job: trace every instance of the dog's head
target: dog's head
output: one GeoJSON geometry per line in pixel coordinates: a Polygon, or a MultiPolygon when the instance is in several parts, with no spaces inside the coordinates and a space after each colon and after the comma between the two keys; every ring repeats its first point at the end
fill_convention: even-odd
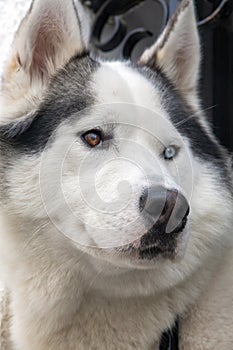
{"type": "Polygon", "coordinates": [[[192,0],[183,0],[156,43],[144,53],[137,64],[126,62],[103,62],[91,57],[82,38],[82,31],[77,13],[71,0],[35,0],[17,32],[13,45],[13,51],[5,70],[2,89],[1,134],[1,185],[2,207],[14,216],[37,222],[49,221],[58,237],[62,234],[80,250],[100,261],[105,261],[119,267],[150,268],[162,265],[164,275],[170,269],[176,270],[175,279],[195,268],[227,230],[221,228],[228,224],[230,201],[229,188],[219,184],[228,182],[228,168],[225,151],[218,145],[199,107],[197,90],[200,53],[199,42],[192,0]],[[175,259],[183,255],[186,248],[188,252],[180,262],[175,259]]]}

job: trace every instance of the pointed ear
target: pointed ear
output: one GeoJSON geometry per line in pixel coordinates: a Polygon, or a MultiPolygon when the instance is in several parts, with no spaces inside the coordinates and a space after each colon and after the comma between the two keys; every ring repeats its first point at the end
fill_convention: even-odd
{"type": "Polygon", "coordinates": [[[145,51],[140,59],[140,64],[146,65],[153,69],[160,69],[170,81],[184,94],[188,97],[192,96],[196,96],[197,90],[199,68],[200,56],[200,47],[194,8],[192,0],[182,0],[173,16],[168,23],[163,32],[155,44],[150,48],[145,51]]]}
{"type": "Polygon", "coordinates": [[[23,69],[26,73],[30,74],[31,78],[37,77],[45,80],[55,73],[55,71],[61,67],[74,55],[80,53],[84,50],[84,45],[81,36],[81,30],[75,8],[72,0],[34,0],[28,13],[17,33],[14,43],[16,63],[18,64],[18,68],[23,69]]]}
{"type": "Polygon", "coordinates": [[[7,62],[3,75],[2,93],[3,97],[2,105],[13,105],[17,106],[17,113],[22,115],[36,107],[34,102],[38,101],[43,88],[47,86],[51,78],[57,70],[64,66],[74,55],[83,53],[86,51],[84,43],[82,39],[80,22],[72,0],[34,0],[28,13],[22,22],[16,34],[12,47],[12,53],[10,58],[7,62]],[[25,102],[30,103],[35,105],[25,107],[25,102]]]}

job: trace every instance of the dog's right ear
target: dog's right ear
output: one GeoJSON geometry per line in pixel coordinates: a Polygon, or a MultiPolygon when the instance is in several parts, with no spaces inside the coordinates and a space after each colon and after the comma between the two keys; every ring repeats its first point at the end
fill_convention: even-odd
{"type": "Polygon", "coordinates": [[[2,91],[3,99],[2,104],[7,106],[12,105],[16,106],[18,116],[26,114],[36,107],[35,104],[38,103],[42,90],[47,86],[52,76],[62,67],[75,55],[82,55],[86,50],[84,42],[82,39],[80,21],[76,9],[72,0],[34,0],[28,13],[22,22],[16,34],[13,44],[11,56],[7,63],[3,76],[3,82],[2,91]]]}
{"type": "Polygon", "coordinates": [[[194,103],[196,105],[197,98],[200,58],[200,45],[194,6],[193,0],[181,0],[175,12],[164,29],[157,42],[144,52],[140,59],[140,64],[148,66],[153,70],[158,70],[164,74],[170,81],[182,94],[190,103],[194,103]]]}
{"type": "Polygon", "coordinates": [[[13,45],[13,56],[11,59],[11,69],[22,70],[29,75],[31,79],[42,79],[45,81],[51,76],[70,59],[73,55],[82,53],[85,49],[81,34],[81,30],[78,17],[72,0],[34,0],[28,13],[21,25],[16,35],[13,45]]]}

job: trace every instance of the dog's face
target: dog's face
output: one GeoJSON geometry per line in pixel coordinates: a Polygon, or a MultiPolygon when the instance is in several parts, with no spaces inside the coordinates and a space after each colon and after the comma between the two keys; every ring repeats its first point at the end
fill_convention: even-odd
{"type": "Polygon", "coordinates": [[[192,2],[184,0],[156,44],[145,52],[138,63],[133,65],[129,62],[101,62],[90,57],[81,38],[79,22],[72,2],[35,0],[28,15],[24,20],[16,36],[12,56],[6,68],[3,82],[2,117],[5,125],[1,127],[1,151],[2,157],[1,192],[3,206],[17,217],[43,222],[49,221],[58,237],[62,234],[80,250],[95,258],[95,263],[106,261],[118,267],[151,269],[158,267],[165,275],[172,271],[174,282],[197,267],[224,234],[229,223],[230,201],[229,187],[220,187],[220,181],[228,182],[228,167],[225,153],[216,141],[198,106],[197,87],[199,63],[199,44],[192,2]],[[224,202],[224,211],[218,211],[224,202]]]}
{"type": "MultiPolygon", "coordinates": [[[[40,184],[41,194],[47,213],[57,227],[66,235],[95,255],[96,248],[105,248],[119,254],[121,262],[124,257],[136,259],[151,259],[161,255],[168,258],[173,258],[180,252],[178,247],[188,230],[187,218],[189,210],[190,188],[191,179],[186,177],[187,172],[192,177],[192,166],[187,144],[169,120],[167,114],[159,100],[159,88],[143,76],[143,71],[134,69],[126,64],[104,63],[93,73],[89,88],[94,99],[86,109],[79,112],[72,111],[69,119],[64,121],[53,133],[43,152],[40,165],[40,184]],[[111,92],[106,85],[106,76],[111,82],[111,92]],[[48,177],[48,169],[52,170],[48,177]]],[[[58,115],[53,96],[48,103],[52,109],[51,115],[58,115]]],[[[89,58],[83,58],[83,64],[87,64],[89,58]]],[[[44,124],[40,129],[47,129],[44,124]]],[[[64,108],[63,113],[67,113],[64,108]]]]}

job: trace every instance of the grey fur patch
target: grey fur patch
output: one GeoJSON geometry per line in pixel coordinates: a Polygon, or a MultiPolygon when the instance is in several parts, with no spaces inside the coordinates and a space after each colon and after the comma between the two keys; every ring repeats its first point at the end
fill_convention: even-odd
{"type": "Polygon", "coordinates": [[[43,150],[48,140],[59,124],[68,118],[73,114],[90,107],[93,103],[95,98],[93,92],[90,87],[90,83],[93,72],[98,68],[99,64],[93,60],[86,54],[82,57],[74,57],[53,79],[48,88],[46,98],[42,103],[34,115],[19,122],[16,122],[0,127],[0,141],[11,145],[16,152],[31,153],[35,153],[43,150]]]}
{"type": "Polygon", "coordinates": [[[162,86],[161,93],[163,106],[170,118],[170,119],[177,130],[181,135],[189,140],[192,152],[197,157],[202,161],[211,163],[214,169],[218,170],[231,188],[231,175],[229,172],[229,155],[226,149],[221,146],[215,139],[215,137],[211,138],[200,122],[196,112],[186,101],[182,96],[182,95],[168,79],[164,75],[159,69],[151,69],[147,67],[138,65],[134,67],[143,75],[147,77],[153,84],[155,86],[162,86]]]}

